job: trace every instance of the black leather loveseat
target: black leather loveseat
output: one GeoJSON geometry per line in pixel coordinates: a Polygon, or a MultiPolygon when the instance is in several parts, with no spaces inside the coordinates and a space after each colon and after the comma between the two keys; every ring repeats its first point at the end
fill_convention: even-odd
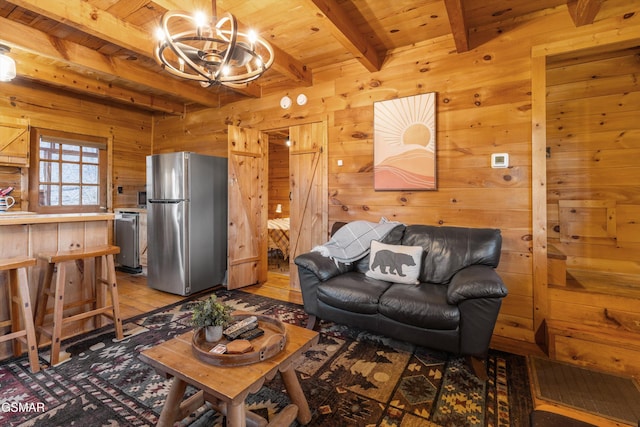
{"type": "Polygon", "coordinates": [[[478,377],[486,378],[485,362],[491,338],[502,300],[507,294],[507,289],[495,270],[500,260],[502,238],[500,230],[471,228],[418,225],[398,225],[379,242],[389,244],[385,249],[409,247],[417,248],[419,258],[414,266],[404,257],[399,266],[380,267],[379,252],[373,252],[375,242],[371,242],[372,253],[359,260],[345,264],[315,252],[300,254],[295,260],[298,270],[305,311],[311,317],[308,327],[313,328],[318,318],[353,326],[423,346],[467,356],[478,377]],[[409,268],[418,268],[416,283],[400,283],[368,277],[373,267],[401,275],[403,281],[409,268]]]}

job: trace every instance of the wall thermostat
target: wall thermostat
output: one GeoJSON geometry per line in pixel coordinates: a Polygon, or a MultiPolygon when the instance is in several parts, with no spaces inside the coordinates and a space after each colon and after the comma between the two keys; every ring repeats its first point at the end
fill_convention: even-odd
{"type": "Polygon", "coordinates": [[[509,157],[508,153],[493,153],[491,156],[491,167],[494,168],[505,168],[509,167],[509,157]]]}

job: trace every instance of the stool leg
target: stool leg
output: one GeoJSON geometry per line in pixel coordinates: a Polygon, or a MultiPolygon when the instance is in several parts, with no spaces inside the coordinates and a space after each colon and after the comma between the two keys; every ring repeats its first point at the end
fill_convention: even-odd
{"type": "Polygon", "coordinates": [[[25,268],[20,268],[16,273],[16,280],[18,293],[20,300],[22,316],[26,333],[26,338],[28,349],[28,353],[31,370],[34,373],[38,372],[40,368],[35,330],[33,322],[33,316],[31,308],[30,298],[28,284],[27,272],[25,268]]]}
{"type": "Polygon", "coordinates": [[[56,265],[57,272],[55,286],[54,307],[53,318],[51,344],[51,352],[50,363],[52,366],[58,364],[62,334],[64,303],[64,298],[66,275],[64,261],[56,265]]]}
{"type": "Polygon", "coordinates": [[[119,303],[116,275],[114,258],[112,254],[106,256],[107,283],[111,296],[113,311],[113,318],[116,334],[116,338],[120,340],[124,338],[123,333],[122,321],[120,316],[119,303]]]}
{"type": "MultiPolygon", "coordinates": [[[[11,325],[11,333],[22,331],[23,329],[20,321],[21,311],[22,311],[20,306],[22,303],[17,283],[17,269],[12,269],[7,271],[8,277],[9,305],[11,325]]],[[[16,357],[22,355],[22,349],[21,342],[15,338],[13,341],[13,353],[16,357]]]]}
{"type": "MultiPolygon", "coordinates": [[[[95,297],[93,310],[106,307],[106,294],[102,285],[108,285],[107,278],[104,276],[106,269],[104,256],[98,256],[94,258],[94,272],[95,280],[94,289],[95,297]]],[[[99,315],[94,317],[94,323],[96,328],[100,328],[103,324],[103,316],[99,315]]]]}
{"type": "Polygon", "coordinates": [[[47,263],[44,274],[44,278],[39,281],[38,297],[36,301],[35,318],[34,322],[36,329],[36,338],[38,342],[40,342],[41,334],[39,328],[43,326],[48,302],[49,294],[47,291],[51,291],[51,284],[55,268],[55,265],[51,263],[47,263]]]}

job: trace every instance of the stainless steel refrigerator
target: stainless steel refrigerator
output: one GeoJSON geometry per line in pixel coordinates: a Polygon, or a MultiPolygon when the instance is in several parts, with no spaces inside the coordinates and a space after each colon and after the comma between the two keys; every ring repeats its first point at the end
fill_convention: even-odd
{"type": "Polygon", "coordinates": [[[147,215],[148,221],[147,280],[150,287],[174,294],[187,295],[224,283],[227,266],[227,159],[186,152],[179,152],[147,156],[147,215]]]}

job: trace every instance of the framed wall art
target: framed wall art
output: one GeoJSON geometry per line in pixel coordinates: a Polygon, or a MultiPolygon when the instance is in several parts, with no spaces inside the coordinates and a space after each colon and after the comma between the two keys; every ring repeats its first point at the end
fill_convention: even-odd
{"type": "Polygon", "coordinates": [[[436,92],[383,101],[374,102],[374,190],[436,190],[436,131],[435,127],[436,92]]]}

